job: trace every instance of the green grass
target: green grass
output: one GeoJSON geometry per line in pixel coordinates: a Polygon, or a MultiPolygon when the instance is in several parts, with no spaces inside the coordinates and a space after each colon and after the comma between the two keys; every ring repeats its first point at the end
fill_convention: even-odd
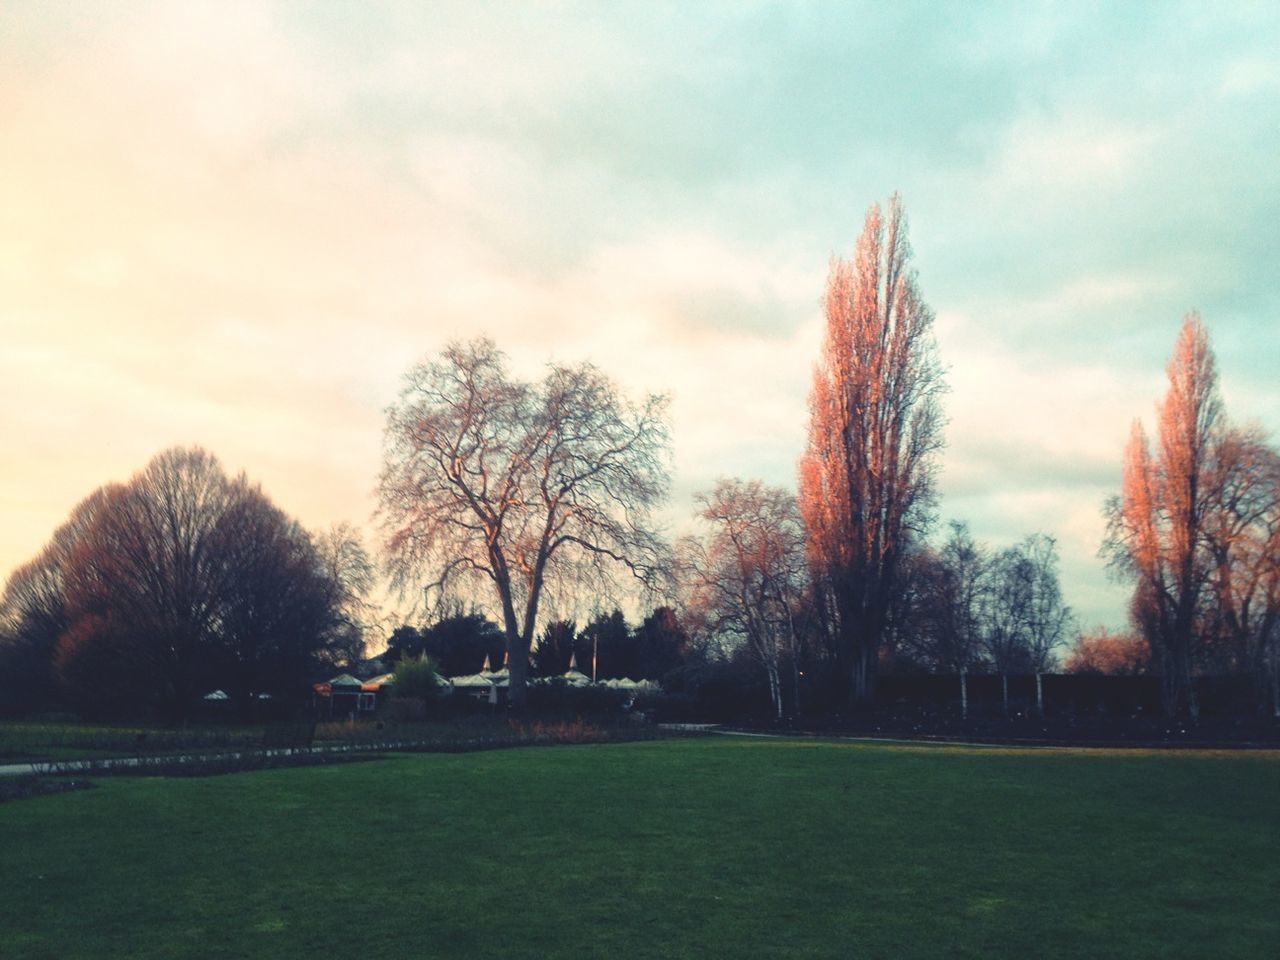
{"type": "Polygon", "coordinates": [[[124,725],[53,721],[0,721],[0,763],[31,761],[90,759],[183,752],[235,749],[262,745],[264,727],[260,726],[239,726],[217,725],[174,728],[151,725],[124,725]]]}
{"type": "Polygon", "coordinates": [[[192,780],[113,778],[90,790],[0,805],[0,956],[7,958],[158,957],[770,957],[1060,957],[1280,957],[1280,755],[1256,753],[1042,751],[712,738],[458,754],[417,754],[352,765],[283,770],[192,780]]]}
{"type": "Polygon", "coordinates": [[[279,723],[271,725],[214,725],[174,727],[33,721],[0,721],[0,763],[73,761],[136,757],[149,759],[173,756],[252,752],[266,748],[291,747],[313,742],[316,746],[378,749],[388,744],[416,750],[471,749],[482,746],[503,746],[532,741],[586,741],[652,739],[654,729],[630,724],[595,724],[579,720],[512,724],[502,717],[479,714],[443,720],[401,722],[369,719],[279,723]]]}

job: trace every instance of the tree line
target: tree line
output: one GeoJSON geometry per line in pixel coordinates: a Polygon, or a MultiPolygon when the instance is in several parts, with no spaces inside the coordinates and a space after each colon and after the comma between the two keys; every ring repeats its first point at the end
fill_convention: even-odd
{"type": "MultiPolygon", "coordinates": [[[[1042,672],[1074,630],[1059,587],[1056,543],[1039,532],[1003,549],[988,548],[955,522],[935,541],[943,379],[929,309],[912,266],[905,213],[897,196],[869,209],[852,258],[832,261],[823,301],[824,335],[810,390],[807,438],[794,492],[751,479],[725,478],[696,497],[697,531],[672,545],[655,520],[670,488],[667,399],[653,394],[634,402],[592,363],[549,364],[540,380],[519,380],[491,339],[455,343],[411,368],[387,414],[376,514],[386,575],[432,625],[392,634],[392,653],[428,652],[447,673],[476,672],[478,651],[509,665],[511,705],[523,709],[528,677],[593,662],[598,675],[659,676],[693,664],[748,663],[766,685],[775,717],[800,712],[802,687],[831,709],[869,709],[881,670],[1042,672]],[[611,609],[625,593],[655,612],[635,631],[608,618],[545,621],[546,610],[611,609]],[[463,601],[493,614],[459,614],[463,601]]],[[[352,527],[310,535],[243,477],[229,478],[204,450],[165,451],[126,484],[103,487],[78,506],[39,557],[12,574],[0,605],[0,656],[11,703],[58,690],[88,712],[140,701],[180,718],[203,690],[217,685],[241,701],[299,693],[319,670],[359,661],[375,568],[352,527]]],[[[1254,677],[1259,709],[1280,707],[1280,458],[1260,429],[1231,426],[1223,411],[1204,325],[1191,314],[1176,345],[1154,448],[1137,422],[1125,456],[1121,494],[1107,504],[1104,554],[1115,574],[1133,583],[1130,637],[1092,631],[1079,639],[1067,662],[1078,669],[1154,670],[1163,678],[1166,713],[1195,713],[1194,674],[1228,670],[1254,677]]]]}
{"type": "MultiPolygon", "coordinates": [[[[690,641],[674,608],[658,607],[633,628],[621,610],[597,614],[580,627],[576,620],[551,620],[535,639],[530,659],[530,675],[540,677],[561,677],[572,669],[594,680],[623,679],[662,682],[684,664],[690,652],[690,641]]],[[[383,657],[392,664],[425,656],[445,677],[478,674],[486,662],[495,671],[508,659],[503,630],[480,611],[474,611],[451,613],[425,627],[403,625],[393,630],[383,657]]]]}

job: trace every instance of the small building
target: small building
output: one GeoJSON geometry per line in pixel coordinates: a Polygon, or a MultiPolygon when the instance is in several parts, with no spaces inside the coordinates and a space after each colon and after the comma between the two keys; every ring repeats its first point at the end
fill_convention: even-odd
{"type": "Polygon", "coordinates": [[[326,682],[314,684],[312,702],[317,711],[329,717],[342,717],[371,711],[376,708],[376,695],[362,690],[363,682],[349,674],[343,673],[326,682]]]}

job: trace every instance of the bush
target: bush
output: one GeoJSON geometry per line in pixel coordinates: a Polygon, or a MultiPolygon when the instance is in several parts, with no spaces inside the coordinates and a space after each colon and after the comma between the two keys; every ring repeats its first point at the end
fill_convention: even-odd
{"type": "Polygon", "coordinates": [[[603,687],[572,686],[556,678],[550,682],[528,687],[528,706],[532,711],[543,714],[565,716],[585,716],[617,713],[621,711],[624,703],[632,696],[629,692],[603,687]]]}
{"type": "Polygon", "coordinates": [[[444,689],[443,683],[431,660],[424,655],[417,658],[403,658],[397,665],[393,678],[393,695],[395,699],[417,699],[425,703],[439,697],[444,689]]]}

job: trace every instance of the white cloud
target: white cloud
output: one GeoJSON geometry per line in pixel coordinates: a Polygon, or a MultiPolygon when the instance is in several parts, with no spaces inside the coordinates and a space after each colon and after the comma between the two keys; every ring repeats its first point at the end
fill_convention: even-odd
{"type": "Polygon", "coordinates": [[[899,19],[858,18],[857,57],[840,62],[850,20],[754,9],[654,16],[637,9],[385,5],[368,8],[203,3],[0,12],[0,105],[6,116],[0,160],[0,331],[0,497],[6,520],[0,574],[33,554],[78,498],[103,481],[125,477],[164,444],[200,442],[260,480],[283,506],[313,525],[368,516],[384,407],[396,394],[401,371],[449,339],[491,334],[527,377],[549,360],[593,360],[631,392],[670,392],[679,495],[733,473],[790,485],[802,443],[829,243],[848,249],[862,209],[897,183],[908,196],[926,296],[939,310],[940,357],[951,368],[943,515],[968,517],[978,537],[1003,542],[1044,527],[1059,536],[1074,603],[1115,624],[1123,615],[1095,557],[1099,507],[1133,416],[1149,416],[1181,311],[1228,295],[1232,415],[1278,424],[1261,304],[1275,301],[1273,232],[1276,72],[1265,24],[1199,23],[1224,32],[1191,71],[1169,54],[1191,40],[1172,27],[1135,38],[1074,12],[985,19],[980,43],[921,25],[908,46],[930,69],[892,83],[899,19]],[[859,97],[859,76],[889,77],[859,97]],[[1115,44],[1086,57],[1099,33],[1115,44]]]}

